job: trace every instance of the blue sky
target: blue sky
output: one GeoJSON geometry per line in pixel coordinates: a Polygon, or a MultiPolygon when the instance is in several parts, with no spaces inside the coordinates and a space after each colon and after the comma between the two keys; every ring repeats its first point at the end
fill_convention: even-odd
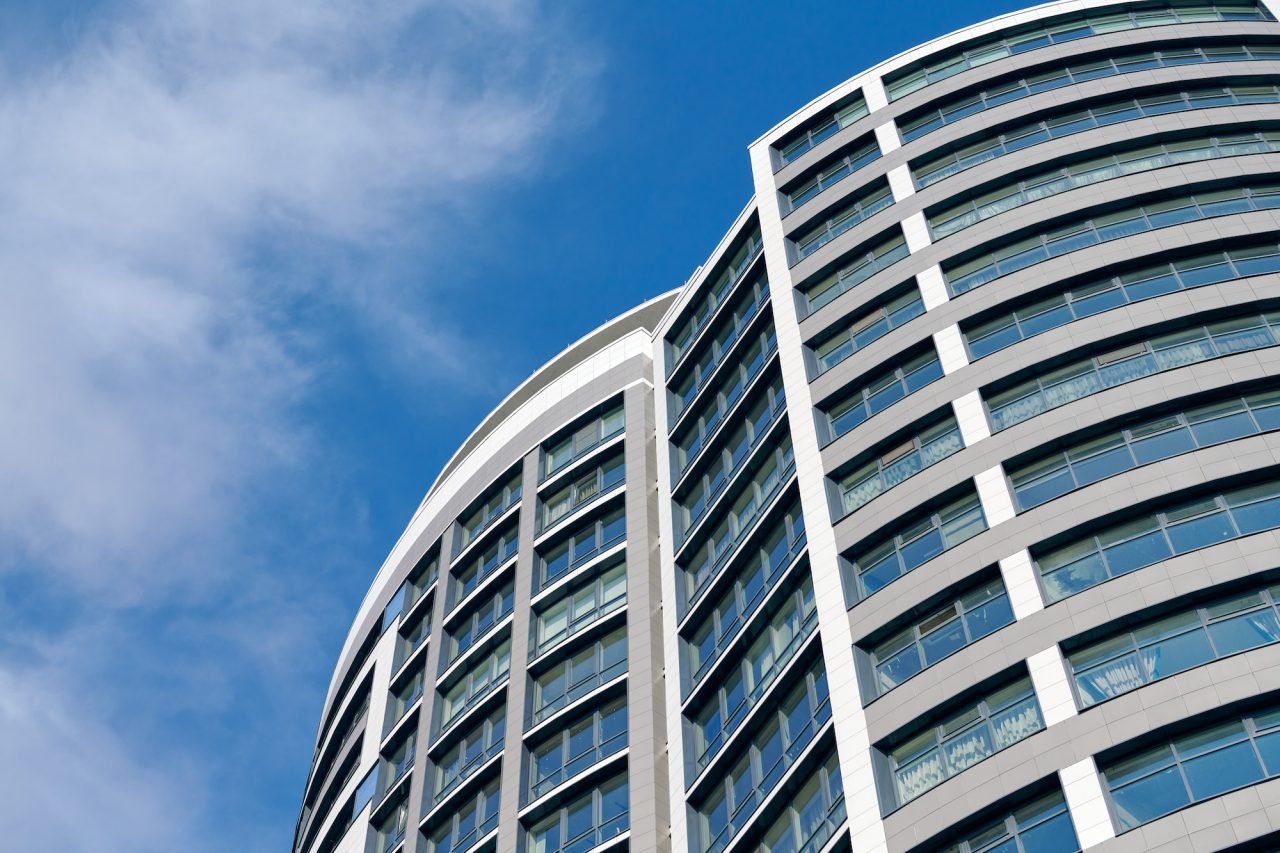
{"type": "Polygon", "coordinates": [[[486,412],[536,366],[606,319],[683,281],[707,254],[751,194],[746,144],[787,114],[851,74],[910,45],[1018,5],[991,2],[719,4],[482,0],[166,0],[24,3],[0,2],[0,331],[0,782],[0,824],[12,849],[82,851],[270,851],[287,850],[329,672],[363,591],[441,465],[486,412]]]}

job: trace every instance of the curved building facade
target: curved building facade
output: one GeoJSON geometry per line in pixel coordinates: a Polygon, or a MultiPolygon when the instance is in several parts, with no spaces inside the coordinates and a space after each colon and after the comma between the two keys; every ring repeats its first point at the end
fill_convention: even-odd
{"type": "Polygon", "coordinates": [[[748,146],[755,195],[688,283],[602,326],[535,373],[482,423],[443,470],[372,583],[347,638],[326,699],[295,837],[295,853],[676,851],[999,851],[1280,849],[1280,384],[1280,29],[1273,0],[1121,3],[1068,0],[996,18],[912,49],[830,90],[748,146]]]}

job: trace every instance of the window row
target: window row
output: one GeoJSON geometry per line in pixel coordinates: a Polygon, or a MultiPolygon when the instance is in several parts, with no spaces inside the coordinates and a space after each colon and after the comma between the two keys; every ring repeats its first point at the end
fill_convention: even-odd
{"type": "Polygon", "coordinates": [[[854,388],[833,405],[824,406],[827,439],[834,440],[905,397],[942,377],[943,370],[935,348],[930,342],[920,351],[899,356],[899,362],[879,373],[854,383],[854,388]]]}
{"type": "Polygon", "coordinates": [[[456,809],[444,818],[443,825],[435,829],[430,835],[432,853],[462,853],[475,847],[477,843],[495,830],[498,824],[500,797],[500,780],[496,777],[473,795],[459,803],[456,809]]]}
{"type": "Polygon", "coordinates": [[[452,568],[450,574],[452,599],[451,606],[455,606],[476,589],[486,579],[516,557],[518,549],[518,524],[514,521],[494,535],[489,545],[482,551],[473,554],[452,568]]]}
{"type": "Polygon", "coordinates": [[[839,205],[825,220],[812,227],[808,228],[791,238],[795,248],[794,252],[796,261],[803,259],[856,225],[893,204],[894,198],[886,181],[878,180],[864,191],[857,194],[848,201],[839,205]]]}
{"type": "Polygon", "coordinates": [[[562,806],[550,815],[535,823],[528,831],[528,850],[532,853],[583,853],[629,830],[629,786],[625,770],[621,775],[614,777],[562,806]]]}
{"type": "MultiPolygon", "coordinates": [[[[439,568],[438,553],[434,553],[430,558],[423,560],[397,590],[384,609],[380,631],[386,631],[397,618],[409,612],[438,578],[439,568]]],[[[353,673],[361,669],[362,663],[354,664],[350,671],[353,673]]]]}
{"type": "Polygon", "coordinates": [[[885,78],[885,88],[891,101],[969,69],[1035,49],[1091,36],[1139,28],[1172,24],[1226,21],[1254,21],[1271,20],[1266,13],[1252,3],[1221,3],[1181,6],[1170,5],[1133,9],[1102,8],[1085,14],[1056,16],[1034,24],[1005,31],[994,37],[972,46],[943,54],[918,67],[905,69],[885,78]]]}
{"type": "Polygon", "coordinates": [[[812,853],[823,849],[845,823],[847,810],[843,790],[838,757],[833,747],[827,761],[802,785],[789,803],[764,831],[758,853],[812,853]]]}
{"type": "Polygon", "coordinates": [[[693,341],[699,334],[717,309],[725,300],[762,251],[763,242],[757,225],[745,238],[730,257],[721,273],[704,298],[693,307],[689,317],[676,325],[668,340],[670,351],[668,366],[668,376],[680,362],[693,341]]]}
{"type": "Polygon", "coordinates": [[[533,723],[538,723],[600,686],[625,673],[628,664],[626,628],[618,628],[605,636],[575,651],[534,678],[533,723]]]}
{"type": "Polygon", "coordinates": [[[626,602],[626,564],[624,559],[595,576],[579,584],[536,615],[536,628],[534,656],[540,655],[555,645],[573,636],[600,619],[624,606],[626,602]]]}
{"type": "Polygon", "coordinates": [[[810,314],[866,280],[876,273],[905,258],[910,252],[901,228],[895,228],[886,236],[878,237],[846,256],[847,262],[838,270],[823,278],[813,285],[804,288],[805,305],[804,314],[810,314]]]}
{"type": "Polygon", "coordinates": [[[719,681],[711,695],[692,708],[694,772],[701,772],[721,750],[729,736],[737,730],[785,666],[792,660],[816,627],[817,615],[812,580],[808,575],[798,588],[783,598],[752,644],[733,663],[717,676],[719,681]]]}
{"type": "Polygon", "coordinates": [[[488,599],[476,603],[469,614],[459,623],[447,629],[447,654],[443,657],[446,666],[456,660],[514,610],[514,582],[508,582],[488,599]]]}
{"type": "Polygon", "coordinates": [[[496,520],[519,502],[522,490],[522,473],[518,466],[516,471],[481,500],[470,510],[458,519],[458,529],[455,553],[460,553],[496,520]]]}
{"type": "Polygon", "coordinates": [[[816,373],[820,375],[894,329],[923,314],[925,309],[920,291],[913,281],[905,292],[881,301],[851,322],[841,324],[836,333],[820,339],[813,348],[817,367],[816,373]]]}
{"type": "Polygon", "coordinates": [[[829,112],[819,116],[794,133],[788,136],[776,146],[783,164],[790,163],[821,142],[869,114],[864,96],[859,91],[829,112]]]}
{"type": "Polygon", "coordinates": [[[1028,122],[946,151],[927,160],[912,164],[912,173],[918,187],[923,188],[974,166],[1043,142],[1098,128],[1142,118],[1178,112],[1228,106],[1273,103],[1280,102],[1280,91],[1273,83],[1204,87],[1102,101],[1088,108],[1050,113],[1044,118],[1028,122]]]}
{"type": "Polygon", "coordinates": [[[562,438],[543,447],[542,460],[542,477],[545,479],[615,436],[623,432],[625,425],[625,414],[622,404],[618,403],[562,438]]]}
{"type": "Polygon", "coordinates": [[[1068,191],[1118,177],[1197,161],[1280,151],[1280,131],[1257,131],[1232,134],[1183,138],[1167,142],[1153,142],[1084,160],[1043,172],[975,194],[970,194],[961,201],[927,217],[935,239],[940,239],[976,223],[1024,205],[1068,191]]]}
{"type": "Polygon", "coordinates": [[[961,495],[936,508],[928,509],[867,542],[863,542],[846,556],[849,566],[846,572],[847,590],[851,602],[859,601],[879,590],[897,578],[987,529],[987,523],[977,494],[971,485],[961,495]]]}
{"type": "Polygon", "coordinates": [[[1270,312],[1265,315],[1251,314],[1160,335],[1076,360],[998,391],[983,393],[994,431],[1000,431],[1056,407],[1153,374],[1236,353],[1274,346],[1278,341],[1273,327],[1280,327],[1280,312],[1270,312]]]}
{"type": "MultiPolygon", "coordinates": [[[[746,470],[751,471],[750,479],[741,478],[724,501],[715,500],[730,480],[722,472],[723,484],[712,481],[707,485],[718,486],[715,494],[708,493],[700,483],[694,483],[685,496],[675,503],[675,534],[677,552],[689,532],[704,518],[713,504],[719,509],[732,497],[732,504],[728,511],[728,526],[721,525],[712,536],[715,542],[712,548],[713,561],[730,548],[753,523],[758,512],[772,498],[792,467],[793,453],[790,433],[784,431],[771,447],[763,448],[749,457],[746,470]]],[[[714,477],[717,472],[714,467],[710,474],[714,477]]]]}
{"type": "Polygon", "coordinates": [[[457,739],[457,743],[436,762],[434,804],[442,802],[447,795],[475,773],[491,759],[503,751],[505,739],[506,708],[502,705],[486,718],[479,720],[457,739]]]}
{"type": "Polygon", "coordinates": [[[879,447],[874,450],[872,458],[845,473],[838,473],[837,486],[840,498],[840,507],[837,517],[851,513],[894,486],[963,449],[965,445],[954,415],[948,414],[911,436],[894,440],[891,447],[879,447]]]}
{"type": "Polygon", "coordinates": [[[573,569],[579,567],[603,552],[624,541],[626,537],[626,521],[624,508],[620,507],[601,516],[581,523],[559,543],[548,548],[539,558],[539,588],[545,588],[573,569]]]}
{"type": "Polygon", "coordinates": [[[1029,509],[1073,490],[1145,464],[1205,447],[1280,428],[1280,391],[1273,390],[1218,400],[1181,411],[1166,414],[1040,455],[1007,469],[1019,509],[1029,509]]]}
{"type": "Polygon", "coordinates": [[[961,326],[972,359],[976,360],[1020,341],[1057,327],[1119,306],[1157,297],[1167,293],[1280,271],[1280,252],[1274,242],[1207,253],[1151,265],[1070,288],[969,327],[961,326]]]}
{"type": "Polygon", "coordinates": [[[963,95],[922,111],[909,114],[899,124],[899,132],[904,143],[919,138],[944,126],[980,112],[1039,93],[1091,80],[1162,67],[1170,67],[1218,62],[1280,59],[1280,47],[1263,44],[1243,45],[1210,45],[1142,51],[1049,68],[1028,76],[1007,80],[977,93],[963,95]]]}
{"type": "Polygon", "coordinates": [[[1078,853],[1081,848],[1061,788],[1056,788],[1015,807],[994,819],[984,818],[963,828],[957,833],[947,832],[949,839],[961,835],[961,839],[940,850],[936,853],[1078,853]]]}
{"type": "Polygon", "coordinates": [[[390,752],[380,755],[377,770],[378,783],[377,785],[378,797],[382,797],[410,772],[416,755],[416,731],[411,731],[391,748],[390,752]]]}
{"type": "Polygon", "coordinates": [[[622,453],[618,453],[579,475],[559,489],[542,499],[542,513],[540,519],[540,529],[544,530],[552,526],[569,514],[622,483],[625,475],[625,460],[622,453]]]}
{"type": "Polygon", "coordinates": [[[530,799],[536,799],[627,746],[628,736],[627,706],[624,699],[618,699],[600,707],[531,748],[530,781],[530,799]]]}
{"type": "MultiPolygon", "coordinates": [[[[693,401],[737,343],[746,328],[757,316],[769,297],[768,282],[761,276],[744,288],[732,310],[726,309],[715,334],[702,349],[702,354],[690,367],[688,376],[672,388],[674,395],[670,417],[672,424],[693,401]]],[[[768,350],[767,340],[772,334],[767,332],[755,336],[757,344],[768,350]]],[[[749,362],[751,358],[739,359],[740,365],[749,362]]]]}
{"type": "Polygon", "coordinates": [[[396,648],[393,657],[393,671],[398,668],[406,661],[429,639],[431,632],[431,608],[429,604],[422,608],[420,613],[411,621],[403,623],[399,626],[396,648]]]}
{"type": "Polygon", "coordinates": [[[880,157],[880,150],[874,136],[869,135],[849,151],[825,163],[821,168],[794,187],[784,192],[788,203],[787,212],[793,211],[842,180],[880,157]]]}
{"type": "Polygon", "coordinates": [[[720,853],[756,814],[760,805],[807,749],[831,715],[829,688],[820,658],[806,676],[778,705],[776,710],[762,719],[754,735],[724,778],[717,778],[712,788],[696,806],[695,849],[701,853],[720,853]]]}
{"type": "Polygon", "coordinates": [[[454,684],[445,690],[442,696],[440,730],[446,729],[464,713],[506,680],[510,670],[511,642],[509,637],[487,655],[474,663],[469,670],[462,674],[454,684]]]}
{"type": "Polygon", "coordinates": [[[805,547],[807,541],[803,525],[803,515],[797,503],[778,519],[760,540],[760,546],[756,551],[745,554],[733,583],[721,594],[713,607],[697,621],[684,626],[689,638],[687,649],[691,687],[697,684],[729,645],[741,632],[747,622],[805,547]]]}
{"type": "MultiPolygon", "coordinates": [[[[741,388],[750,386],[761,373],[758,369],[742,383],[735,382],[731,390],[735,395],[731,398],[721,393],[714,396],[697,418],[693,419],[673,442],[674,479],[678,480],[698,458],[720,427],[728,422],[730,412],[742,397],[741,388]]],[[[733,453],[745,452],[744,440],[754,447],[786,408],[781,378],[775,373],[768,385],[752,396],[752,402],[744,418],[745,423],[732,433],[733,438],[725,442],[727,451],[733,453]]]]}
{"type": "Polygon", "coordinates": [[[1039,568],[1046,602],[1052,603],[1108,580],[1177,555],[1280,526],[1280,480],[1273,480],[1188,500],[1184,500],[1033,555],[1039,568]]]}

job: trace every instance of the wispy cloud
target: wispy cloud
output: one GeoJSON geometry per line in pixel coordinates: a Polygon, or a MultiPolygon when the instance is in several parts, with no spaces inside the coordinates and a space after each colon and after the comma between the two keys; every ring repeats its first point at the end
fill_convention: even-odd
{"type": "MultiPolygon", "coordinates": [[[[206,647],[175,642],[192,671],[212,667],[217,654],[255,655],[235,633],[264,608],[236,532],[272,476],[306,471],[318,444],[296,412],[337,358],[330,352],[336,316],[400,357],[429,358],[435,382],[474,370],[474,359],[448,357],[466,337],[435,322],[430,276],[402,276],[407,257],[420,261],[453,236],[448,222],[474,215],[473,201],[502,178],[526,174],[589,85],[594,70],[551,11],[519,0],[272,0],[141,0],[95,8],[54,56],[28,50],[0,79],[0,365],[0,577],[65,596],[68,615],[94,609],[95,629],[110,639],[80,666],[90,680],[170,630],[208,639],[206,647]],[[176,623],[129,623],[195,594],[203,603],[176,623]]],[[[166,770],[131,754],[135,745],[118,723],[139,694],[105,692],[86,705],[40,654],[21,668],[0,656],[0,766],[25,768],[7,779],[6,841],[26,850],[182,849],[193,805],[177,806],[166,770]],[[51,811],[59,779],[94,814],[65,821],[51,811]],[[134,844],[116,843],[144,825],[134,844]]],[[[277,645],[244,666],[273,669],[306,633],[305,619],[271,625],[277,645]]]]}

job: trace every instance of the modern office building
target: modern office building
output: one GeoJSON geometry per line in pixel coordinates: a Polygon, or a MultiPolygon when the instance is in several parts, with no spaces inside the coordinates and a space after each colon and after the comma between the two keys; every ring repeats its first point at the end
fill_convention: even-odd
{"type": "Polygon", "coordinates": [[[1069,0],[993,19],[909,50],[822,95],[749,146],[755,195],[689,282],[598,328],[535,373],[485,419],[446,465],[373,581],[346,640],[324,705],[294,853],[672,851],[1118,851],[1280,849],[1280,600],[1280,32],[1274,0],[1125,3],[1069,0]]]}

